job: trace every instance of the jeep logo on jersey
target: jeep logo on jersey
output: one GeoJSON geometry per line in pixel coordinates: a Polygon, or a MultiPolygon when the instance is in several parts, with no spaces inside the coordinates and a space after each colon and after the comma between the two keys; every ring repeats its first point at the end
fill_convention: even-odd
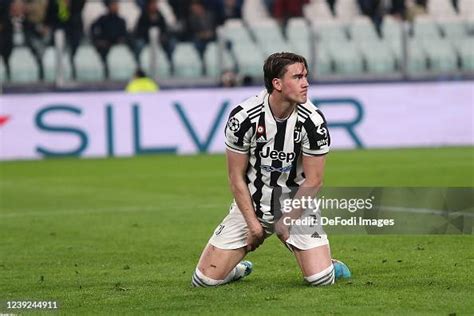
{"type": "Polygon", "coordinates": [[[260,154],[261,158],[268,158],[268,157],[273,160],[279,160],[283,162],[288,162],[286,163],[292,162],[295,158],[296,154],[293,152],[288,153],[281,151],[271,150],[271,152],[269,147],[266,147],[260,154]]]}

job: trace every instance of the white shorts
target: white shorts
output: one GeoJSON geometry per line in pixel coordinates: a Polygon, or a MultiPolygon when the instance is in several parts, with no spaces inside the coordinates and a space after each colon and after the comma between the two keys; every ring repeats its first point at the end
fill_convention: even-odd
{"type": "MultiPolygon", "coordinates": [[[[234,202],[231,206],[229,213],[215,230],[209,241],[210,244],[221,249],[237,249],[247,246],[246,239],[247,241],[248,228],[246,222],[237,205],[234,202]]],[[[328,245],[329,243],[327,236],[320,225],[309,226],[295,225],[290,228],[290,236],[286,241],[287,244],[295,247],[301,250],[306,250],[324,245],[328,245]]],[[[265,231],[265,239],[274,234],[274,226],[273,222],[269,222],[258,219],[265,231]]],[[[318,215],[320,223],[319,212],[310,214],[313,218],[318,215]]]]}

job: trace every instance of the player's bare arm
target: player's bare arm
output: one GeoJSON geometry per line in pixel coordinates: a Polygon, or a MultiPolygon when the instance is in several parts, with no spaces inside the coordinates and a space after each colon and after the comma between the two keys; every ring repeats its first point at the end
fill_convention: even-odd
{"type": "MultiPolygon", "coordinates": [[[[295,199],[299,199],[303,197],[314,197],[319,191],[323,184],[325,161],[325,155],[315,156],[303,155],[302,160],[303,168],[306,178],[299,188],[294,198],[295,199]]],[[[284,218],[297,219],[302,215],[303,210],[300,208],[295,208],[288,213],[285,213],[275,226],[275,231],[280,240],[284,242],[289,238],[289,227],[283,223],[285,223],[284,218]]]]}
{"type": "Polygon", "coordinates": [[[253,251],[261,245],[264,239],[264,231],[256,216],[248,187],[245,180],[245,176],[249,158],[247,154],[243,154],[237,153],[227,150],[226,154],[227,156],[228,173],[229,183],[236,202],[248,226],[247,251],[253,251]]]}

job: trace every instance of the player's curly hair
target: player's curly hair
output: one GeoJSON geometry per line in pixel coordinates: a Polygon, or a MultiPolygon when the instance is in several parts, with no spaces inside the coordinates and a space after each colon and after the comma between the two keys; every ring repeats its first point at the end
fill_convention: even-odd
{"type": "Polygon", "coordinates": [[[273,78],[282,78],[287,70],[287,66],[292,64],[299,63],[303,63],[306,69],[308,69],[308,65],[306,59],[302,56],[293,53],[287,52],[282,52],[278,53],[273,53],[265,60],[263,68],[264,76],[265,87],[268,93],[270,93],[274,90],[272,82],[273,78]]]}

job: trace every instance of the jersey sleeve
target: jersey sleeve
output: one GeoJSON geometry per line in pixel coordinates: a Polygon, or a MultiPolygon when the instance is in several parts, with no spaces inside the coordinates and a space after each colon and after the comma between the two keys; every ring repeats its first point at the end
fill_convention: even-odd
{"type": "Polygon", "coordinates": [[[251,139],[253,132],[252,124],[245,111],[243,111],[242,107],[238,106],[230,113],[225,129],[225,141],[227,149],[235,152],[242,153],[248,153],[250,149],[251,139]]]}
{"type": "Polygon", "coordinates": [[[312,115],[304,122],[303,127],[304,132],[302,136],[302,147],[304,155],[308,155],[315,156],[327,154],[329,152],[330,140],[329,130],[328,130],[326,121],[322,113],[318,110],[312,115]]]}

